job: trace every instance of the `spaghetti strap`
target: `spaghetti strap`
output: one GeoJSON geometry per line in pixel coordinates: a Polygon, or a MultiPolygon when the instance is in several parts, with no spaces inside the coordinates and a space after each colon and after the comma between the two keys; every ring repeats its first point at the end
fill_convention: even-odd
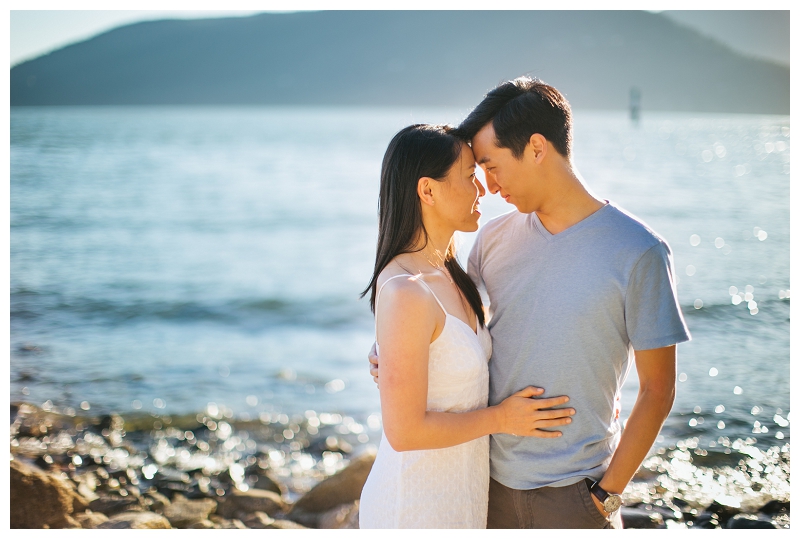
{"type": "Polygon", "coordinates": [[[425,286],[432,295],[444,313],[446,318],[448,313],[441,302],[431,288],[421,279],[421,275],[416,276],[409,274],[400,274],[391,277],[386,280],[377,291],[375,299],[375,328],[376,346],[377,344],[377,322],[379,298],[382,291],[388,282],[396,278],[403,277],[411,277],[415,281],[420,283],[425,286]]]}
{"type": "Polygon", "coordinates": [[[429,290],[440,307],[446,316],[448,314],[446,310],[441,302],[431,288],[420,278],[419,279],[415,279],[422,284],[429,290]]]}

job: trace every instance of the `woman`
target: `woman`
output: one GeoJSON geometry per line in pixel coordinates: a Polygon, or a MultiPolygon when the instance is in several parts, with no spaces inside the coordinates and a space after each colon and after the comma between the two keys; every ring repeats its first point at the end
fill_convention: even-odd
{"type": "Polygon", "coordinates": [[[380,351],[380,393],[384,433],[377,456],[361,495],[360,528],[484,528],[486,524],[489,478],[489,437],[493,433],[532,435],[535,429],[569,424],[573,409],[539,410],[568,402],[568,398],[530,399],[542,391],[531,386],[488,408],[488,362],[492,350],[478,290],[455,259],[454,231],[475,232],[478,228],[480,199],[486,192],[476,177],[474,158],[470,147],[452,134],[453,127],[418,124],[402,129],[392,140],[384,157],[381,175],[378,245],[374,273],[367,290],[376,320],[376,341],[380,351]]]}

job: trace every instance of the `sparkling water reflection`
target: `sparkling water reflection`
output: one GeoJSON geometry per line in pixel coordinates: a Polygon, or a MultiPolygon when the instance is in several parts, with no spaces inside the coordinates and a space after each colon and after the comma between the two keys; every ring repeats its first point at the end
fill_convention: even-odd
{"type": "MultiPolygon", "coordinates": [[[[99,415],[111,411],[167,415],[198,413],[212,401],[231,414],[222,421],[321,410],[363,423],[379,411],[378,394],[366,369],[366,355],[374,336],[367,303],[356,299],[369,277],[374,254],[377,177],[385,145],[397,129],[415,121],[458,122],[466,110],[205,108],[143,108],[12,109],[11,119],[11,398],[99,415]]],[[[787,442],[789,414],[789,121],[787,117],[651,114],[632,126],[622,113],[575,112],[575,154],[577,167],[592,190],[642,218],[669,241],[674,253],[679,297],[695,340],[679,347],[678,396],[659,444],[697,437],[699,447],[708,449],[722,433],[732,439],[752,437],[759,447],[787,442]],[[725,409],[711,420],[708,411],[720,405],[725,409]]],[[[639,386],[633,373],[622,394],[622,416],[628,415],[639,386]]],[[[482,204],[485,219],[509,210],[505,203],[489,195],[482,204]]],[[[292,442],[298,434],[287,426],[273,435],[292,442]]],[[[475,236],[462,235],[461,252],[466,254],[475,236]]]]}

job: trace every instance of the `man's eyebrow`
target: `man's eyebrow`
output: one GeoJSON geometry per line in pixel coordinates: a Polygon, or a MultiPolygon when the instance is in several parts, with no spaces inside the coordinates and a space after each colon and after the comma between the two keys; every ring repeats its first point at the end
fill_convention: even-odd
{"type": "Polygon", "coordinates": [[[491,160],[490,159],[488,156],[483,156],[478,162],[479,165],[481,165],[486,163],[491,160]]]}

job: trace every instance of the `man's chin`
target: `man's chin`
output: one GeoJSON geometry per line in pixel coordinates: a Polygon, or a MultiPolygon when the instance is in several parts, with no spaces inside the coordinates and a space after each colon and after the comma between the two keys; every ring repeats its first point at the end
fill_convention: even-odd
{"type": "Polygon", "coordinates": [[[519,204],[515,202],[508,202],[509,204],[513,206],[521,213],[533,213],[534,210],[529,208],[526,206],[519,204]]]}

